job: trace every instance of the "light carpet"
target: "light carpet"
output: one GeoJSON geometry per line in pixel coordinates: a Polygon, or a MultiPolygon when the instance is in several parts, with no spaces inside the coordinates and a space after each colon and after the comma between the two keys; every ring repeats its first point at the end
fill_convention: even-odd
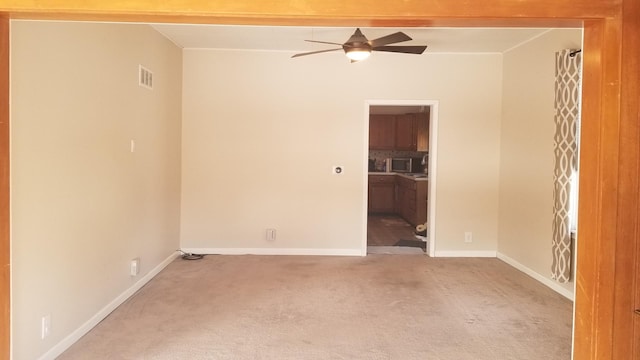
{"type": "Polygon", "coordinates": [[[572,303],[533,279],[497,259],[451,258],[430,258],[426,256],[386,255],[372,255],[365,257],[255,256],[209,256],[197,261],[177,260],[62,355],[59,359],[399,359],[494,360],[498,359],[537,360],[569,359],[571,346],[572,303]]]}

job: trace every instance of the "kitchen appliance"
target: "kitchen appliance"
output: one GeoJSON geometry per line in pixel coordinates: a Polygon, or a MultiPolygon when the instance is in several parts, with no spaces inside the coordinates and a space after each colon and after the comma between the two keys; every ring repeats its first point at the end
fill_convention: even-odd
{"type": "Polygon", "coordinates": [[[413,172],[413,158],[390,158],[388,161],[389,166],[388,167],[388,171],[392,172],[405,173],[409,173],[413,172]]]}
{"type": "Polygon", "coordinates": [[[422,165],[422,158],[387,158],[385,162],[386,164],[386,172],[409,173],[426,173],[426,165],[422,165]]]}

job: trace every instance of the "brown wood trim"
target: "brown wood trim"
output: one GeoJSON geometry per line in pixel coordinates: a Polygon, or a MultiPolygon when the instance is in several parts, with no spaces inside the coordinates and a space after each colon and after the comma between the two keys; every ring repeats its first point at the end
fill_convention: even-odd
{"type": "MultiPolygon", "coordinates": [[[[635,268],[635,277],[634,281],[635,295],[634,304],[635,302],[634,310],[635,316],[633,321],[634,323],[633,329],[630,335],[633,342],[632,358],[636,359],[640,357],[640,239],[636,238],[636,246],[634,251],[635,255],[634,260],[635,268]]],[[[638,195],[638,206],[636,215],[637,223],[640,224],[640,189],[638,195]]],[[[640,111],[638,114],[638,122],[640,122],[640,111]]],[[[639,99],[638,98],[640,104],[640,97],[639,99]]]]}
{"type": "Polygon", "coordinates": [[[579,235],[579,242],[577,246],[576,289],[574,307],[574,359],[591,359],[589,354],[594,352],[591,334],[594,322],[594,312],[597,304],[593,295],[597,293],[597,288],[592,280],[596,278],[597,269],[596,258],[597,254],[595,245],[591,239],[597,230],[596,223],[589,220],[598,218],[600,208],[595,204],[596,199],[592,199],[598,186],[596,177],[585,175],[597,173],[595,166],[600,162],[596,151],[586,151],[587,147],[596,146],[600,143],[599,134],[596,130],[597,126],[588,126],[589,122],[598,121],[598,127],[601,120],[599,101],[589,101],[589,99],[602,99],[601,91],[602,65],[600,54],[603,35],[602,22],[587,22],[584,29],[582,93],[582,118],[580,160],[578,229],[579,235]],[[584,208],[584,204],[590,201],[595,205],[584,208]]]}
{"type": "Polygon", "coordinates": [[[618,171],[617,166],[618,150],[616,137],[618,133],[618,106],[615,102],[617,90],[615,86],[607,86],[608,81],[619,82],[615,75],[619,70],[619,42],[614,30],[618,22],[610,21],[589,21],[585,23],[583,57],[583,93],[580,160],[580,183],[578,233],[578,251],[576,283],[574,350],[574,359],[610,359],[605,353],[610,346],[612,326],[609,314],[613,301],[611,292],[606,290],[606,285],[613,282],[613,265],[615,248],[605,246],[606,239],[615,239],[615,210],[616,204],[615,187],[618,171]],[[598,102],[591,99],[603,99],[598,102]]]}
{"type": "MultiPolygon", "coordinates": [[[[575,331],[575,359],[626,359],[631,352],[617,351],[619,345],[626,350],[633,334],[628,332],[627,314],[616,306],[629,303],[634,294],[627,286],[630,279],[620,274],[633,272],[633,263],[624,256],[634,238],[637,244],[637,226],[640,207],[624,197],[638,194],[638,135],[633,135],[637,125],[640,96],[637,84],[638,66],[625,58],[640,52],[637,36],[637,20],[640,16],[638,0],[478,0],[471,7],[467,0],[412,0],[400,2],[371,1],[367,3],[332,0],[245,2],[222,0],[171,0],[159,2],[154,0],[116,1],[46,0],[35,2],[9,0],[0,5],[0,11],[9,11],[13,18],[95,20],[285,25],[416,26],[528,26],[535,24],[542,26],[574,26],[585,20],[583,117],[580,190],[578,254],[575,331]]],[[[0,175],[0,249],[8,259],[9,199],[8,180],[8,142],[3,131],[8,130],[8,79],[0,77],[0,126],[2,166],[7,172],[0,175]]],[[[0,71],[5,72],[8,66],[8,32],[7,23],[5,19],[0,26],[0,71]]],[[[9,318],[0,318],[0,345],[9,343],[9,318]]],[[[9,294],[0,297],[0,308],[9,307],[9,294]]],[[[2,289],[8,289],[9,277],[0,279],[2,289]]]]}
{"type": "Polygon", "coordinates": [[[9,360],[10,338],[10,233],[9,229],[10,223],[10,204],[9,199],[10,195],[9,182],[10,184],[9,169],[10,158],[9,133],[9,21],[7,15],[0,14],[0,350],[0,358],[9,360]]]}
{"type": "Polygon", "coordinates": [[[618,215],[618,232],[615,259],[616,271],[614,313],[614,339],[619,339],[614,344],[613,359],[622,359],[628,356],[633,359],[640,359],[640,316],[635,314],[635,310],[640,308],[640,245],[639,235],[640,219],[640,210],[635,213],[626,210],[631,208],[640,209],[640,101],[640,27],[640,1],[625,1],[623,5],[622,44],[622,79],[636,79],[631,81],[623,81],[621,87],[621,127],[620,148],[628,151],[620,151],[620,181],[618,185],[619,200],[618,215]],[[630,293],[637,296],[629,296],[630,293]]]}
{"type": "Polygon", "coordinates": [[[365,1],[322,0],[300,1],[291,0],[259,1],[202,0],[166,0],[161,2],[152,0],[120,1],[48,0],[31,1],[5,0],[0,6],[0,11],[10,12],[14,18],[25,16],[36,18],[43,16],[59,18],[70,16],[87,19],[96,16],[102,16],[104,20],[113,20],[122,21],[123,17],[150,16],[169,20],[175,17],[177,21],[194,20],[201,18],[216,18],[222,20],[228,19],[236,23],[250,23],[266,19],[284,24],[290,24],[301,20],[317,24],[325,21],[348,20],[352,26],[357,21],[381,20],[390,20],[400,23],[417,19],[461,18],[471,19],[482,18],[508,19],[512,18],[587,19],[617,16],[620,4],[617,0],[477,0],[470,4],[468,0],[413,0],[395,1],[373,0],[365,1]]]}
{"type": "Polygon", "coordinates": [[[550,18],[532,17],[510,18],[470,18],[466,17],[442,18],[339,18],[322,19],[305,17],[289,18],[261,16],[257,17],[238,16],[234,17],[226,17],[217,15],[205,16],[164,15],[130,14],[115,15],[111,14],[80,14],[58,13],[36,13],[19,12],[11,14],[11,19],[43,20],[96,21],[138,22],[147,23],[180,23],[203,24],[284,26],[311,26],[386,27],[531,27],[554,28],[581,28],[584,20],[577,18],[550,18]]]}

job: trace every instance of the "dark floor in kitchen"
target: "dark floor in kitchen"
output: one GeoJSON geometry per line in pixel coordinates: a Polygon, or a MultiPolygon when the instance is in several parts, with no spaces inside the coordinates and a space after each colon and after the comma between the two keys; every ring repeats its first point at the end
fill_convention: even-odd
{"type": "Polygon", "coordinates": [[[369,246],[393,246],[400,240],[416,240],[414,232],[414,227],[412,226],[399,216],[389,215],[368,215],[367,244],[369,246]]]}

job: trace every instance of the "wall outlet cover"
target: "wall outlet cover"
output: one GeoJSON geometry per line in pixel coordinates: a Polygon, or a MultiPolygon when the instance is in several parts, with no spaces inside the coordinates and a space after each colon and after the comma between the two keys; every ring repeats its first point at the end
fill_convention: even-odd
{"type": "Polygon", "coordinates": [[[266,230],[266,240],[269,241],[275,241],[276,237],[276,229],[270,228],[266,230]]]}

